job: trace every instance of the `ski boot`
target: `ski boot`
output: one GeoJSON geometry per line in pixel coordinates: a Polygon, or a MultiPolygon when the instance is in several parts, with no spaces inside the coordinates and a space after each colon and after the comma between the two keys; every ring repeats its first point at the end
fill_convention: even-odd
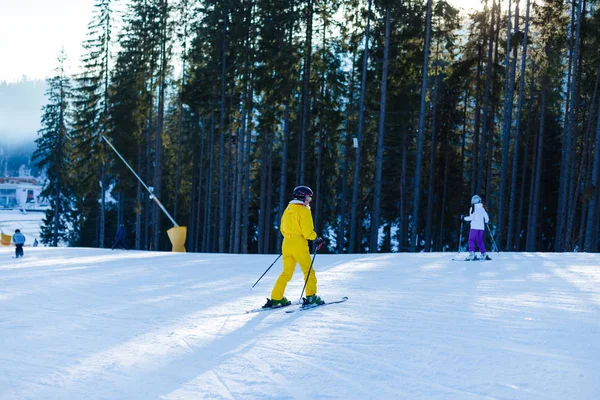
{"type": "Polygon", "coordinates": [[[312,305],[318,305],[326,303],[318,296],[316,295],[312,295],[310,296],[305,297],[307,298],[303,298],[303,306],[312,305]]]}
{"type": "Polygon", "coordinates": [[[492,260],[487,253],[482,253],[481,256],[481,258],[479,259],[484,260],[492,260]]]}
{"type": "Polygon", "coordinates": [[[291,304],[291,302],[286,298],[284,297],[280,300],[276,300],[267,298],[267,302],[261,307],[264,308],[275,308],[287,306],[291,304]]]}
{"type": "Polygon", "coordinates": [[[472,251],[471,251],[465,260],[466,261],[474,261],[478,260],[478,259],[474,252],[472,251]]]}

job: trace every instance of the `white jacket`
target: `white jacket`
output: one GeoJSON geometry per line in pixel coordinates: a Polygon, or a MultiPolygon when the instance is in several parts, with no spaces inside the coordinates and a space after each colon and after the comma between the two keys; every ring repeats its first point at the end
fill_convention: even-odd
{"type": "Polygon", "coordinates": [[[485,223],[489,223],[489,218],[488,214],[481,203],[479,203],[474,205],[474,212],[470,214],[463,219],[466,221],[471,221],[471,229],[481,230],[485,230],[485,223]]]}

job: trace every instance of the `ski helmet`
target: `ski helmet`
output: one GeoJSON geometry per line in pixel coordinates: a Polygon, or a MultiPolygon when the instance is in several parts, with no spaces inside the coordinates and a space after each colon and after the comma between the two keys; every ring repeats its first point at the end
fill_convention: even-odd
{"type": "Polygon", "coordinates": [[[301,201],[306,202],[307,197],[313,197],[313,192],[309,187],[305,186],[299,186],[293,189],[293,198],[301,201]]]}
{"type": "Polygon", "coordinates": [[[472,205],[477,204],[482,202],[482,200],[480,196],[476,195],[474,195],[471,200],[471,203],[472,205]]]}

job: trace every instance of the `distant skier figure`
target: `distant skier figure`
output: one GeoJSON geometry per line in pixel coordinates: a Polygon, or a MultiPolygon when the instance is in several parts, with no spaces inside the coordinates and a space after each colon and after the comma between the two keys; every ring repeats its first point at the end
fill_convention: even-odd
{"type": "Polygon", "coordinates": [[[116,248],[120,248],[128,250],[130,248],[127,246],[126,239],[126,232],[125,228],[123,224],[121,224],[118,229],[116,234],[114,243],[113,243],[112,247],[113,251],[116,248]]]}
{"type": "Polygon", "coordinates": [[[15,252],[15,258],[24,257],[23,246],[26,240],[26,237],[21,233],[19,229],[16,229],[12,239],[16,247],[15,252]]]}
{"type": "Polygon", "coordinates": [[[305,282],[310,268],[310,273],[306,285],[306,293],[305,304],[321,304],[325,302],[317,295],[317,281],[314,266],[311,270],[311,256],[307,240],[313,240],[318,250],[322,246],[323,240],[316,234],[309,205],[313,197],[313,192],[308,186],[298,186],[293,191],[293,199],[288,205],[281,218],[280,229],[281,233],[284,238],[282,246],[283,264],[283,270],[273,288],[271,297],[262,308],[269,308],[286,306],[292,303],[284,297],[285,288],[292,277],[297,263],[299,263],[304,274],[305,282]]]}
{"type": "Polygon", "coordinates": [[[38,238],[34,238],[34,241],[32,246],[35,247],[37,247],[39,243],[37,239],[38,238]]]}
{"type": "Polygon", "coordinates": [[[469,255],[466,260],[468,261],[475,260],[479,260],[475,254],[475,243],[477,243],[481,255],[481,259],[486,260],[491,260],[491,258],[487,255],[483,239],[483,235],[485,230],[485,224],[489,222],[489,218],[488,214],[483,206],[481,197],[477,195],[474,195],[471,200],[472,207],[471,208],[468,216],[464,216],[464,221],[471,221],[471,226],[468,243],[469,247],[469,255]]]}

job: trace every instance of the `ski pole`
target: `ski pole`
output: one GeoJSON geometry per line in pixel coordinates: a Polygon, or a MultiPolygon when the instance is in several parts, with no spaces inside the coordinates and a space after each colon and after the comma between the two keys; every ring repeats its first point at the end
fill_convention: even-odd
{"type": "Polygon", "coordinates": [[[459,254],[460,254],[461,247],[462,243],[462,236],[463,220],[463,216],[461,216],[461,220],[459,234],[458,255],[459,254]]]}
{"type": "Polygon", "coordinates": [[[282,255],[281,253],[275,260],[267,269],[254,284],[250,289],[251,291],[257,284],[271,268],[277,261],[282,255]]]}
{"type": "Polygon", "coordinates": [[[319,248],[319,246],[315,246],[314,254],[313,256],[309,270],[301,293],[299,303],[302,304],[302,297],[304,292],[309,278],[311,273],[313,264],[316,257],[317,252],[319,248]]]}
{"type": "Polygon", "coordinates": [[[490,228],[489,229],[489,224],[486,224],[487,227],[490,234],[493,246],[494,247],[496,248],[496,251],[499,255],[499,251],[495,241],[494,238],[493,234],[490,228]]]}

